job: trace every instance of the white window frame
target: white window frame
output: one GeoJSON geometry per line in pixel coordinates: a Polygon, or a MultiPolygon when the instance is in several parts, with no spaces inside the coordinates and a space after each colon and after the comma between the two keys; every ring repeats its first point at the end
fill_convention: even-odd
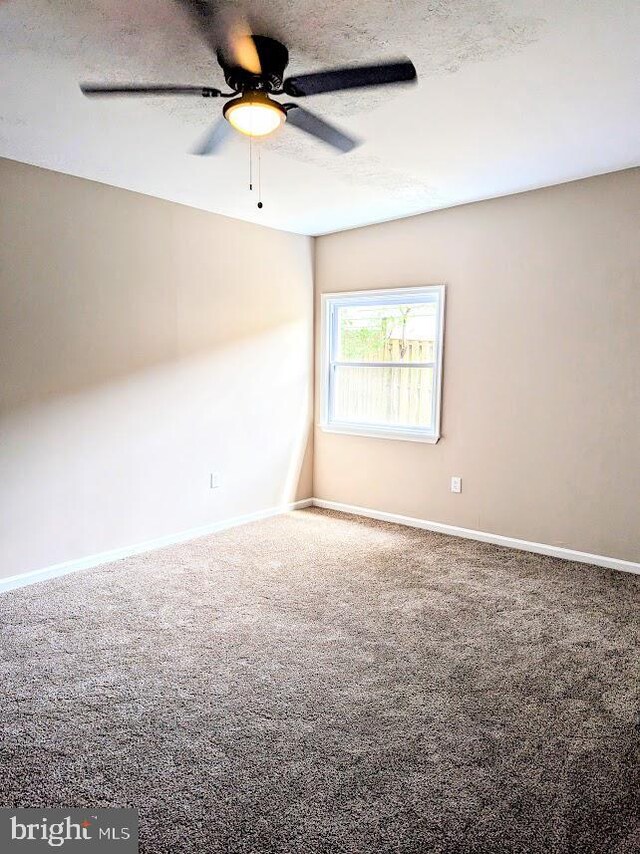
{"type": "Polygon", "coordinates": [[[321,410],[319,427],[325,432],[377,438],[387,438],[436,444],[440,438],[444,327],[445,285],[432,285],[416,287],[383,289],[321,294],[321,327],[322,335],[321,358],[321,410]],[[347,364],[358,366],[398,366],[398,362],[390,363],[367,362],[363,363],[342,363],[335,359],[335,350],[337,339],[337,309],[346,306],[361,306],[388,305],[396,302],[400,304],[411,302],[435,302],[439,309],[436,314],[435,352],[433,362],[405,363],[406,367],[433,367],[435,382],[433,401],[433,430],[349,422],[339,422],[331,419],[333,375],[337,366],[347,364]]]}

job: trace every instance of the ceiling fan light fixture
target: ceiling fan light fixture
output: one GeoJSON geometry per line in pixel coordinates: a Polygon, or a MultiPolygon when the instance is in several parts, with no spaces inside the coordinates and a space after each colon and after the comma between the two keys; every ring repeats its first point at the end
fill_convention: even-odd
{"type": "Polygon", "coordinates": [[[250,92],[228,102],[224,107],[223,112],[224,116],[235,129],[244,134],[253,137],[263,137],[272,133],[282,126],[286,120],[286,110],[278,103],[272,100],[265,94],[257,92],[250,92]]]}

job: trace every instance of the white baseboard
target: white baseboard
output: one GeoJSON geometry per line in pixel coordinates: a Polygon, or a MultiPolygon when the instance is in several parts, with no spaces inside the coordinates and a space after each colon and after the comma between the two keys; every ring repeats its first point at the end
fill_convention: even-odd
{"type": "Polygon", "coordinates": [[[77,571],[87,569],[160,548],[194,539],[248,523],[278,515],[282,513],[314,506],[449,535],[491,543],[497,545],[631,573],[640,574],[640,563],[577,551],[561,547],[527,541],[500,535],[337,502],[314,498],[302,500],[217,522],[143,542],[47,567],[0,580],[0,592],[6,591],[77,571]]]}
{"type": "Polygon", "coordinates": [[[313,498],[313,506],[352,514],[454,536],[486,542],[506,547],[556,557],[561,559],[590,564],[611,569],[640,574],[640,563],[578,551],[546,544],[527,541],[491,533],[395,514],[327,500],[313,498]]]}
{"type": "Polygon", "coordinates": [[[190,540],[290,511],[312,506],[313,499],[305,499],[276,507],[217,522],[132,545],[61,563],[33,571],[0,579],[0,592],[6,591],[77,571],[91,568],[156,549],[190,540]]]}

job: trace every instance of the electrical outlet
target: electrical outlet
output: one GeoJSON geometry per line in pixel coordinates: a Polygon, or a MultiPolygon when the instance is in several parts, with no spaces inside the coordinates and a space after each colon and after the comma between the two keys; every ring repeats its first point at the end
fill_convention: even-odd
{"type": "Polygon", "coordinates": [[[221,476],[219,472],[214,472],[210,474],[210,489],[217,489],[221,487],[221,476]]]}
{"type": "Polygon", "coordinates": [[[461,493],[462,489],[462,481],[461,477],[455,476],[451,476],[451,484],[450,488],[452,493],[461,493]]]}

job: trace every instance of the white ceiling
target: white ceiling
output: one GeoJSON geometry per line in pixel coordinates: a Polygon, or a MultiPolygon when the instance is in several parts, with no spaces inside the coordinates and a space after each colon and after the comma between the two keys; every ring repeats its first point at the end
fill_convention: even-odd
{"type": "Polygon", "coordinates": [[[197,158],[188,153],[222,107],[215,99],[87,100],[79,92],[78,81],[224,84],[221,72],[198,31],[175,0],[0,0],[0,155],[277,228],[309,234],[318,234],[629,167],[640,163],[640,2],[636,0],[339,0],[266,0],[249,3],[250,12],[265,20],[265,31],[286,41],[292,55],[288,73],[409,55],[421,78],[415,87],[319,96],[304,105],[367,141],[358,150],[339,156],[290,126],[262,145],[262,211],[248,188],[248,141],[236,135],[219,157],[197,158]]]}

